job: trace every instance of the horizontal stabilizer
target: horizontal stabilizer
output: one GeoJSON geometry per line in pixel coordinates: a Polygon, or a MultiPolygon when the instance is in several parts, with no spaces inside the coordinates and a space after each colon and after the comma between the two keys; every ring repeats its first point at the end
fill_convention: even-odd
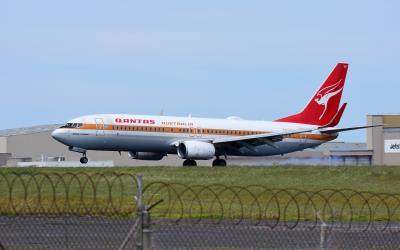
{"type": "Polygon", "coordinates": [[[321,133],[328,134],[335,134],[335,133],[347,131],[354,130],[369,128],[375,127],[379,127],[383,126],[381,123],[380,125],[376,125],[360,126],[356,127],[338,128],[323,128],[319,130],[321,133]]]}

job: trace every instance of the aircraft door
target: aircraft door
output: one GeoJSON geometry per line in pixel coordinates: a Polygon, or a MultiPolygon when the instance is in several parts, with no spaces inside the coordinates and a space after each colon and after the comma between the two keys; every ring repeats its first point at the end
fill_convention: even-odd
{"type": "Polygon", "coordinates": [[[198,127],[196,129],[196,133],[197,137],[202,137],[203,131],[202,133],[202,128],[198,127]]]}
{"type": "Polygon", "coordinates": [[[104,120],[101,118],[95,118],[96,128],[96,136],[104,136],[105,134],[105,129],[104,120]]]}
{"type": "Polygon", "coordinates": [[[189,127],[189,137],[195,137],[196,135],[196,129],[192,127],[189,127]]]}
{"type": "Polygon", "coordinates": [[[202,128],[198,127],[194,128],[196,127],[190,127],[189,130],[189,136],[192,137],[202,137],[202,128]]]}

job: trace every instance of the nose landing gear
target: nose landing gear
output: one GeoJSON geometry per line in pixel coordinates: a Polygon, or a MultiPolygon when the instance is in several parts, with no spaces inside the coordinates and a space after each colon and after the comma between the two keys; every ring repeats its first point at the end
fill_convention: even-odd
{"type": "Polygon", "coordinates": [[[88,162],[88,158],[86,157],[86,153],[83,153],[83,155],[80,159],[80,163],[83,164],[89,163],[88,162]]]}

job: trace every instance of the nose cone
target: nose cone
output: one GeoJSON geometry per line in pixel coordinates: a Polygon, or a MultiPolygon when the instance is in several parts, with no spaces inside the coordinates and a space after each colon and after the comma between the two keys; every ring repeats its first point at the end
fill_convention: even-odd
{"type": "Polygon", "coordinates": [[[55,130],[51,133],[51,136],[56,140],[64,144],[66,144],[67,138],[67,132],[66,132],[62,129],[57,129],[55,130]]]}

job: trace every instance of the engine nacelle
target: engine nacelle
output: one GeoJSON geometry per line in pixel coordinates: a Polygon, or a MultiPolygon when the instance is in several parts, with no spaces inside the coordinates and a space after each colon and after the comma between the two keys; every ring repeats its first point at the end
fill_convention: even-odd
{"type": "Polygon", "coordinates": [[[214,145],[208,142],[198,141],[185,141],[180,143],[179,143],[177,151],[179,157],[183,159],[202,160],[207,160],[213,158],[215,155],[215,149],[214,145]]]}
{"type": "Polygon", "coordinates": [[[161,160],[165,155],[164,153],[150,152],[128,152],[130,158],[140,160],[152,160],[156,161],[157,160],[161,160]]]}

